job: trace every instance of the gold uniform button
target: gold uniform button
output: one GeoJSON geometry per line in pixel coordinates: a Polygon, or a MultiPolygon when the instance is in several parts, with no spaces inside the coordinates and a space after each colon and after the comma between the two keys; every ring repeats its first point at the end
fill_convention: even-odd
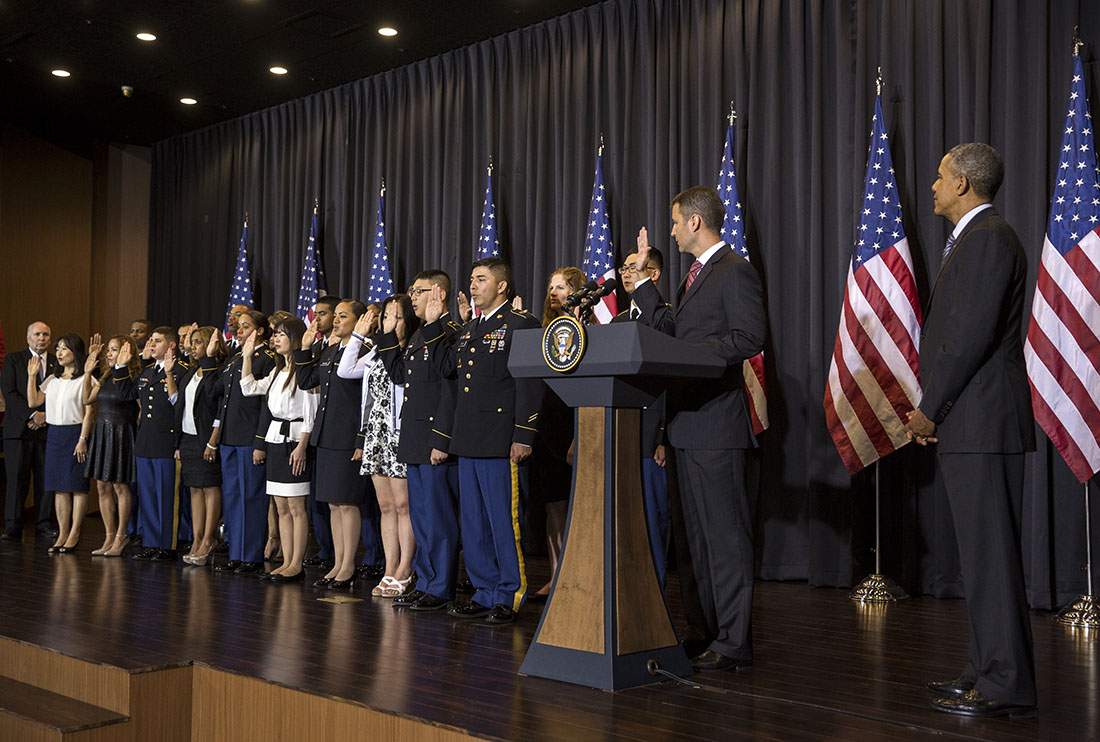
{"type": "Polygon", "coordinates": [[[429,419],[429,421],[434,421],[434,416],[430,416],[429,419]]]}
{"type": "Polygon", "coordinates": [[[464,392],[468,393],[470,391],[469,388],[470,387],[464,387],[464,392]]]}
{"type": "Polygon", "coordinates": [[[408,395],[404,396],[404,401],[408,402],[408,396],[406,396],[408,395]]]}
{"type": "Polygon", "coordinates": [[[467,379],[471,379],[471,374],[469,373],[467,373],[466,376],[467,379]]]}
{"type": "Polygon", "coordinates": [[[470,347],[470,353],[474,353],[476,350],[476,348],[474,347],[470,347]]]}
{"type": "Polygon", "coordinates": [[[499,413],[503,411],[502,408],[498,408],[497,411],[499,413]]]}
{"type": "Polygon", "coordinates": [[[412,373],[412,369],[408,369],[407,372],[407,374],[411,375],[412,373]]]}
{"type": "Polygon", "coordinates": [[[152,416],[151,414],[147,414],[147,418],[151,418],[152,416]]]}
{"type": "Polygon", "coordinates": [[[407,388],[411,387],[411,383],[409,382],[407,382],[405,386],[407,388]]]}
{"type": "Polygon", "coordinates": [[[473,360],[469,360],[468,363],[469,366],[475,365],[474,364],[473,360]]]}

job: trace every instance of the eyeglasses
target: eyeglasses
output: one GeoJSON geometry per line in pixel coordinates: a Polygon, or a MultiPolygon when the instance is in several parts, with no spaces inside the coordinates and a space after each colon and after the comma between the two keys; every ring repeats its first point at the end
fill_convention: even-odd
{"type": "Polygon", "coordinates": [[[424,293],[429,291],[432,289],[429,287],[427,288],[410,288],[408,292],[411,297],[418,297],[424,293]]]}
{"type": "Polygon", "coordinates": [[[637,275],[653,269],[651,266],[647,265],[640,269],[633,265],[629,264],[625,264],[618,269],[619,275],[637,275]]]}

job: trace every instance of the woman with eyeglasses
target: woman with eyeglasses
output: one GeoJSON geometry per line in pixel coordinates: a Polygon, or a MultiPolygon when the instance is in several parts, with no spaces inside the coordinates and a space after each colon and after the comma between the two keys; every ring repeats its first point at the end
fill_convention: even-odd
{"type": "Polygon", "coordinates": [[[55,348],[58,368],[54,375],[45,377],[40,387],[38,380],[39,358],[33,353],[28,363],[27,399],[29,407],[34,408],[44,403],[48,427],[45,463],[44,491],[54,491],[55,510],[59,526],[59,535],[54,545],[49,548],[49,553],[73,553],[79,541],[82,523],[87,507],[88,479],[84,474],[93,409],[83,403],[83,376],[86,358],[84,341],[76,334],[67,334],[58,341],[55,348]]]}
{"type": "Polygon", "coordinates": [[[105,541],[101,547],[91,552],[93,556],[121,557],[129,542],[126,527],[133,509],[133,496],[129,485],[136,480],[135,435],[139,404],[137,400],[121,400],[111,372],[124,345],[130,349],[129,371],[133,377],[141,373],[140,352],[132,337],[120,335],[111,338],[104,347],[98,333],[92,337],[84,369],[82,394],[86,405],[96,405],[97,413],[89,444],[85,475],[96,482],[100,513],[105,527],[105,541]],[[94,372],[101,367],[98,380],[94,372]]]}

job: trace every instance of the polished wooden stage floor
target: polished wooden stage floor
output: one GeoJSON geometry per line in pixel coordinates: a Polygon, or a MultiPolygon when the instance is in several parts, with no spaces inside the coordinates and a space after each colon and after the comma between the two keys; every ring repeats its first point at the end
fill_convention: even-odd
{"type": "MultiPolygon", "coordinates": [[[[696,675],[703,687],[665,682],[614,694],[516,674],[538,622],[539,605],[524,609],[516,623],[505,628],[459,623],[442,613],[414,614],[393,609],[388,601],[369,598],[369,588],[357,585],[353,595],[364,601],[340,604],[318,600],[331,595],[300,583],[276,587],[251,577],[221,575],[204,568],[89,557],[103,527],[90,523],[77,555],[46,555],[47,541],[26,536],[23,543],[0,542],[0,634],[20,652],[42,647],[60,660],[67,656],[134,673],[170,668],[204,668],[187,679],[192,723],[177,737],[197,740],[224,724],[253,729],[299,730],[285,738],[308,739],[312,721],[301,714],[325,714],[318,705],[308,713],[271,698],[252,707],[218,708],[224,677],[254,678],[262,688],[356,706],[409,724],[403,738],[445,738],[450,734],[509,740],[659,740],[804,739],[887,740],[941,737],[995,740],[1100,738],[1100,641],[1065,630],[1045,614],[1033,613],[1040,693],[1040,715],[1027,721],[961,719],[932,711],[922,681],[954,676],[963,660],[967,638],[964,603],[920,597],[871,613],[849,603],[844,590],[811,588],[803,584],[758,583],[754,607],[755,667],[745,672],[696,675]]],[[[536,587],[545,576],[546,562],[535,560],[531,577],[536,587]]]]}

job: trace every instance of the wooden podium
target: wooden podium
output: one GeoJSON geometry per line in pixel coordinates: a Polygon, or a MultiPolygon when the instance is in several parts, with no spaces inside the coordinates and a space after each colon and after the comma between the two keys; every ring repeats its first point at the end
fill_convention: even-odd
{"type": "Polygon", "coordinates": [[[579,364],[570,372],[553,371],[543,359],[543,330],[517,331],[509,356],[509,369],[516,378],[542,378],[565,403],[577,409],[575,427],[575,465],[563,556],[540,623],[519,672],[608,690],[617,690],[663,680],[651,672],[652,664],[677,675],[691,675],[691,667],[674,630],[668,608],[657,579],[648,536],[641,476],[640,411],[660,394],[670,378],[722,376],[727,366],[722,360],[636,322],[587,327],[588,347],[579,364]]]}

